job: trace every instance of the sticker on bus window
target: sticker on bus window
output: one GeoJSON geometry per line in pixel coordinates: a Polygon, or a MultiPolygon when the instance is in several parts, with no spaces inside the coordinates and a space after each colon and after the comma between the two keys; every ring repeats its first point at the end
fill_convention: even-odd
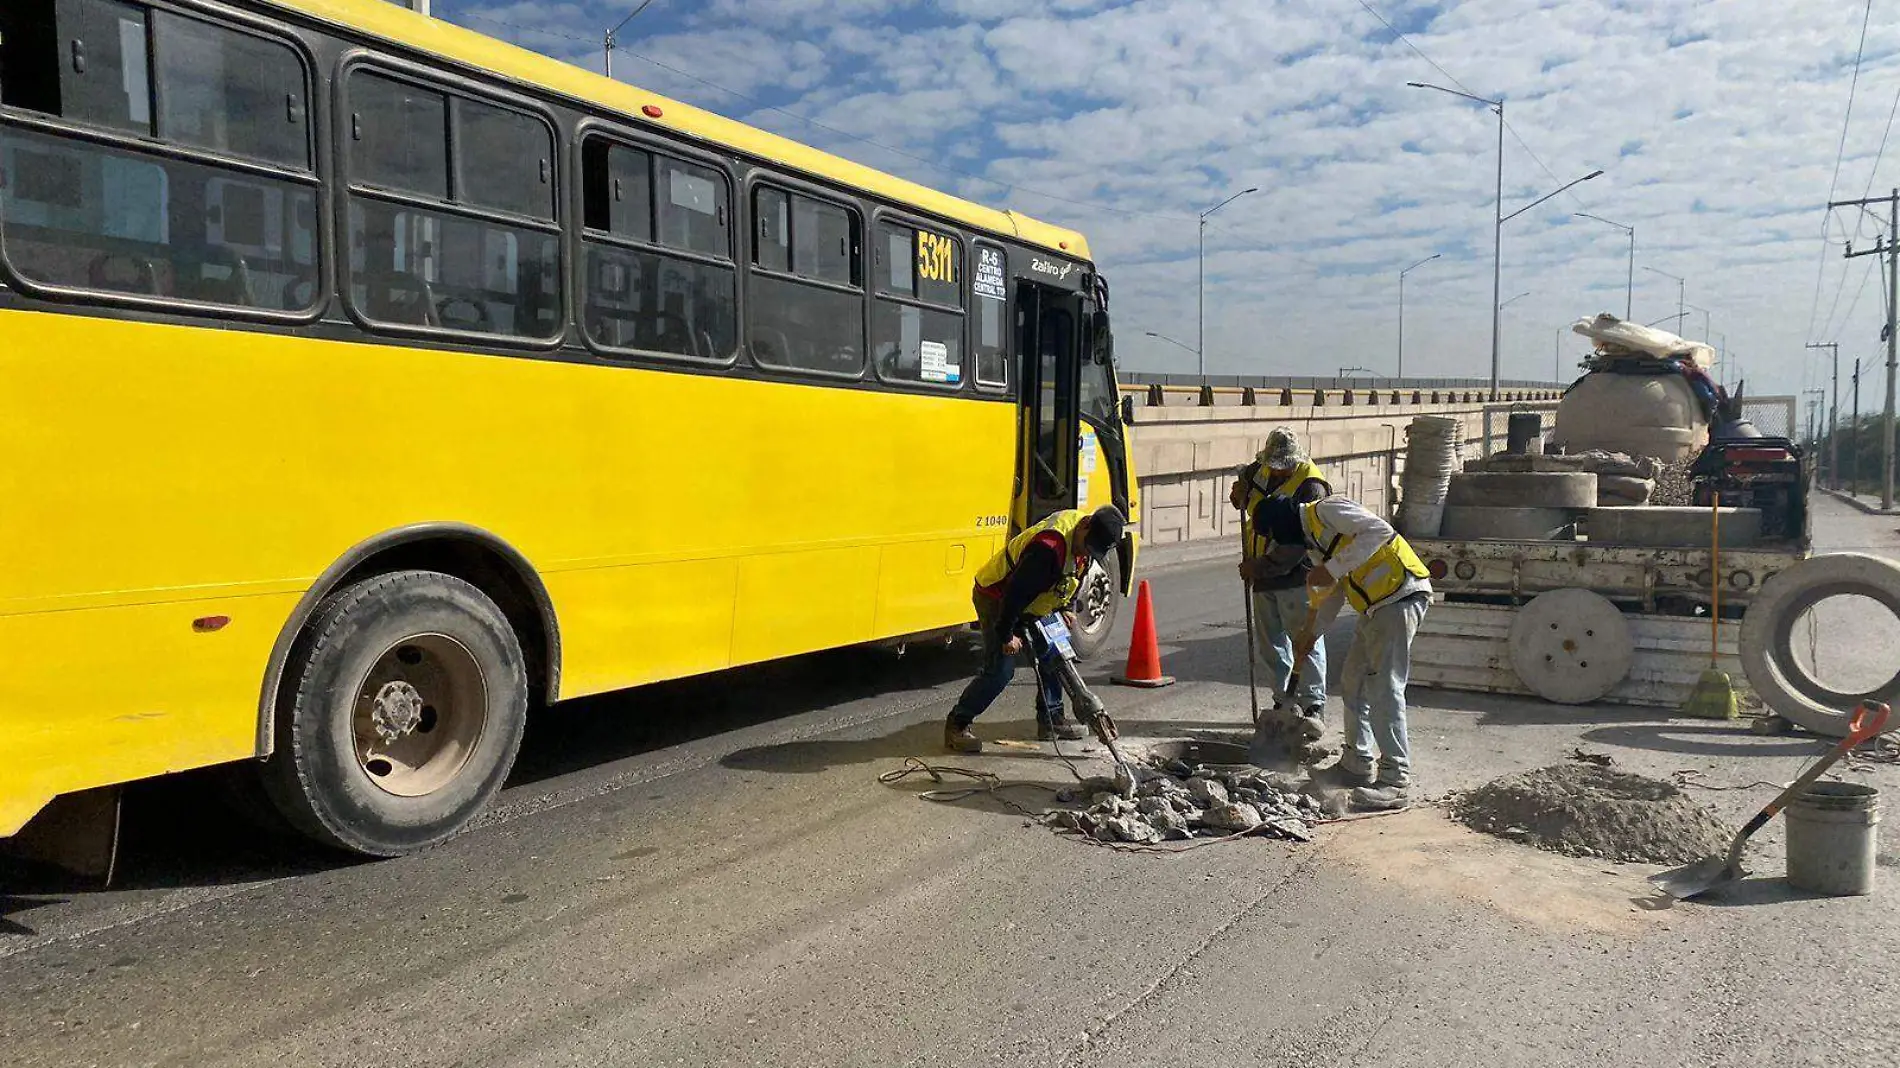
{"type": "Polygon", "coordinates": [[[978,246],[978,257],[972,287],[977,296],[1001,301],[1006,299],[1006,287],[1002,251],[984,246],[978,246]]]}
{"type": "Polygon", "coordinates": [[[921,365],[921,378],[925,381],[948,383],[960,383],[960,365],[949,363],[948,347],[944,343],[926,340],[920,343],[921,365]]]}
{"type": "Polygon", "coordinates": [[[1079,440],[1079,457],[1077,485],[1077,499],[1079,504],[1086,505],[1089,495],[1091,476],[1097,465],[1097,457],[1096,453],[1097,441],[1096,435],[1092,428],[1084,427],[1081,432],[1079,440]]]}

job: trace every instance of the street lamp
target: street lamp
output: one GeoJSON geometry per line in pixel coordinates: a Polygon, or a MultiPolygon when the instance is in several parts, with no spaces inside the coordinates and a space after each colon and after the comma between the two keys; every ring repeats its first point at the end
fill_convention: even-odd
{"type": "Polygon", "coordinates": [[[1145,331],[1145,336],[1164,341],[1177,346],[1192,354],[1197,354],[1197,350],[1193,347],[1185,343],[1166,335],[1151,331],[1145,331]]]}
{"type": "MultiPolygon", "coordinates": [[[[1711,314],[1709,310],[1686,302],[1684,308],[1691,311],[1699,311],[1704,315],[1705,325],[1703,343],[1707,344],[1712,335],[1710,318],[1711,314]]],[[[1679,330],[1686,326],[1686,322],[1679,325],[1679,330]]],[[[1684,315],[1686,320],[1686,311],[1684,315]]]]}
{"type": "Polygon", "coordinates": [[[1399,272],[1398,313],[1398,341],[1397,364],[1395,378],[1403,379],[1403,330],[1404,288],[1405,276],[1410,272],[1433,260],[1440,258],[1441,254],[1434,254],[1415,263],[1399,272]]]}
{"type": "Polygon", "coordinates": [[[649,6],[654,0],[642,0],[642,2],[614,27],[606,32],[603,39],[604,49],[604,75],[612,78],[612,56],[617,43],[617,33],[649,6]]]}
{"type": "Polygon", "coordinates": [[[1510,298],[1499,305],[1499,311],[1501,312],[1503,308],[1514,302],[1527,296],[1531,295],[1531,291],[1525,291],[1510,298]]]}
{"type": "Polygon", "coordinates": [[[1499,361],[1498,317],[1495,312],[1501,293],[1501,226],[1503,149],[1505,126],[1505,105],[1501,99],[1493,100],[1431,84],[1419,82],[1407,82],[1408,87],[1434,90],[1490,107],[1498,117],[1498,139],[1494,204],[1494,275],[1493,296],[1494,312],[1491,343],[1491,399],[1496,400],[1498,391],[1499,361]]]}
{"type": "Polygon", "coordinates": [[[1204,344],[1205,340],[1205,235],[1208,219],[1223,207],[1243,196],[1258,192],[1258,187],[1250,187],[1234,194],[1199,214],[1199,272],[1197,326],[1197,352],[1200,377],[1205,378],[1206,372],[1204,344]]]}
{"type": "Polygon", "coordinates": [[[1594,220],[1626,231],[1628,238],[1628,268],[1626,280],[1626,306],[1625,321],[1629,319],[1633,312],[1633,281],[1635,238],[1635,230],[1633,226],[1620,223],[1593,214],[1579,212],[1572,215],[1576,217],[1594,220]]]}
{"type": "Polygon", "coordinates": [[[1673,280],[1678,282],[1679,295],[1678,304],[1678,331],[1682,328],[1680,320],[1686,315],[1686,303],[1684,296],[1686,285],[1685,279],[1649,266],[1645,266],[1645,270],[1673,280]]]}
{"type": "Polygon", "coordinates": [[[1490,399],[1494,401],[1500,396],[1499,300],[1501,293],[1501,229],[1504,222],[1544,202],[1578,184],[1601,175],[1602,170],[1596,170],[1567,184],[1509,215],[1502,215],[1502,171],[1505,124],[1504,102],[1422,82],[1407,82],[1408,87],[1434,90],[1487,106],[1498,116],[1498,142],[1494,207],[1494,278],[1493,295],[1494,313],[1492,325],[1490,399]]]}

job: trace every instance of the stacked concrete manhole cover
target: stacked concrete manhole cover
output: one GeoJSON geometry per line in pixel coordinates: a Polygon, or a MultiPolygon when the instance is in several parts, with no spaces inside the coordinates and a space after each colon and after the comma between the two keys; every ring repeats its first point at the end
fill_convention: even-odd
{"type": "Polygon", "coordinates": [[[1562,704],[1586,704],[1603,697],[1629,675],[1635,646],[1626,617],[1611,601],[1589,590],[1569,588],[1541,593],[1515,613],[1507,641],[1513,669],[1525,686],[1543,699],[1562,704]]]}
{"type": "Polygon", "coordinates": [[[1595,473],[1559,472],[1466,473],[1452,475],[1449,482],[1440,537],[1463,539],[1555,540],[1574,536],[1577,521],[1596,504],[1598,489],[1595,473]]]}

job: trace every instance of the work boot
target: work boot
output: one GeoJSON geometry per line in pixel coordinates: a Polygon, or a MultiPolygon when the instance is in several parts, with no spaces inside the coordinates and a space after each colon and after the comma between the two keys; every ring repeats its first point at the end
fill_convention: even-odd
{"type": "Polygon", "coordinates": [[[1360,770],[1355,768],[1344,757],[1324,772],[1339,786],[1355,788],[1369,788],[1375,786],[1375,775],[1370,769],[1360,770]]]}
{"type": "Polygon", "coordinates": [[[1368,787],[1360,787],[1350,791],[1349,800],[1354,810],[1364,812],[1393,811],[1410,807],[1409,789],[1403,786],[1379,784],[1368,787]]]}
{"type": "Polygon", "coordinates": [[[1085,727],[1064,715],[1059,714],[1053,717],[1038,719],[1038,740],[1044,742],[1060,740],[1065,741],[1078,741],[1087,737],[1088,732],[1085,727]]]}
{"type": "Polygon", "coordinates": [[[980,754],[983,750],[983,744],[980,738],[974,735],[968,723],[959,723],[953,714],[946,718],[944,726],[944,744],[947,751],[966,754],[980,754]]]}
{"type": "Polygon", "coordinates": [[[1300,711],[1299,726],[1301,740],[1308,743],[1316,742],[1323,738],[1326,730],[1323,716],[1324,706],[1316,705],[1300,711]]]}

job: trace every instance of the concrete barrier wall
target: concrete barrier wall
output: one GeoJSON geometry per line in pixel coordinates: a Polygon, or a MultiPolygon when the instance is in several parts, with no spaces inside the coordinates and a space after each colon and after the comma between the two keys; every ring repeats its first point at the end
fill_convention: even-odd
{"type": "Polygon", "coordinates": [[[1440,395],[1436,404],[1427,392],[1414,404],[1411,391],[1402,391],[1396,404],[1390,390],[1348,397],[1335,390],[1322,398],[1306,393],[1287,400],[1279,391],[1246,391],[1251,395],[1225,403],[1224,390],[1187,390],[1187,399],[1157,387],[1127,389],[1135,399],[1134,458],[1141,488],[1143,541],[1154,546],[1239,535],[1239,514],[1227,500],[1236,469],[1252,461],[1273,427],[1284,425],[1294,429],[1336,489],[1388,517],[1397,506],[1399,478],[1404,469],[1405,427],[1418,415],[1452,416],[1464,422],[1464,459],[1484,454],[1487,428],[1494,448],[1502,448],[1507,411],[1542,411],[1547,433],[1553,420],[1555,395],[1530,393],[1509,403],[1485,404],[1477,394],[1440,395]]]}

